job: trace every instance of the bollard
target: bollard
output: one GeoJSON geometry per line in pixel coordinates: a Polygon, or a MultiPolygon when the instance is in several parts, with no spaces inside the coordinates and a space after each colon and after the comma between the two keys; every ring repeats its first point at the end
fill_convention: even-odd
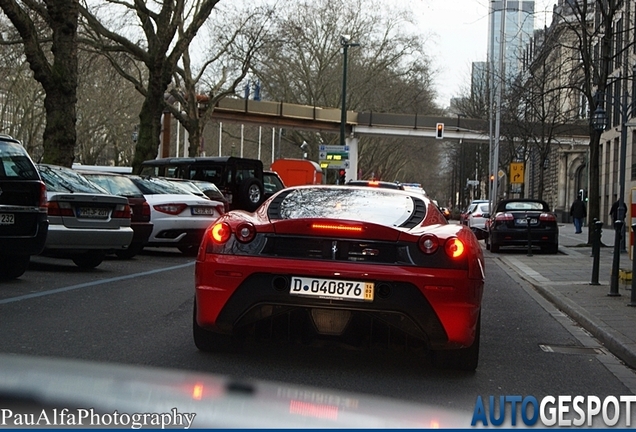
{"type": "Polygon", "coordinates": [[[532,256],[532,250],[531,231],[531,226],[530,222],[531,220],[530,216],[526,216],[527,228],[528,247],[527,256],[532,256]]]}
{"type": "MultiPolygon", "coordinates": [[[[628,306],[632,306],[632,307],[636,306],[636,278],[634,277],[636,270],[636,257],[632,251],[632,273],[631,288],[631,292],[630,303],[628,303],[628,306]]],[[[632,228],[632,232],[636,232],[636,224],[634,224],[630,227],[632,228]]]]}
{"type": "Polygon", "coordinates": [[[615,233],[614,248],[614,252],[612,267],[612,271],[610,281],[610,290],[607,295],[610,296],[622,296],[619,292],[619,286],[618,282],[619,278],[620,256],[620,245],[622,229],[624,222],[621,220],[616,220],[614,223],[615,233]]]}
{"type": "Polygon", "coordinates": [[[592,279],[589,285],[600,285],[599,280],[600,245],[601,242],[603,222],[595,219],[594,222],[592,237],[592,254],[593,258],[592,279]]]}

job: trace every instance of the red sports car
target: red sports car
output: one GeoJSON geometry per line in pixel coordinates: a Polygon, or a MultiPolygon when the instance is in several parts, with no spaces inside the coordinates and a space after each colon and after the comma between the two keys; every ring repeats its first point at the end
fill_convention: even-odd
{"type": "Polygon", "coordinates": [[[481,303],[484,281],[484,262],[482,250],[474,234],[466,226],[448,223],[437,207],[427,197],[397,190],[349,186],[314,186],[287,187],[269,199],[253,213],[232,211],[222,216],[207,229],[197,257],[195,280],[196,287],[193,326],[195,344],[201,351],[225,350],[246,334],[266,335],[281,330],[287,337],[336,339],[358,344],[384,338],[390,344],[400,339],[410,346],[419,344],[431,350],[434,365],[474,371],[478,363],[481,303]]]}

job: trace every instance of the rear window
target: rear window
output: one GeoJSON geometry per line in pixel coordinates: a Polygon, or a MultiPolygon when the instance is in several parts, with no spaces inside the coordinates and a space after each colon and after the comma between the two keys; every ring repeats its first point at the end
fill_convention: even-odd
{"type": "Polygon", "coordinates": [[[283,219],[322,218],[335,218],[339,219],[370,222],[386,226],[400,226],[410,219],[414,212],[415,206],[413,197],[400,193],[396,193],[388,189],[360,188],[348,188],[301,188],[290,191],[280,203],[279,216],[283,219]]]}
{"type": "Polygon", "coordinates": [[[87,174],[86,177],[92,182],[103,188],[111,194],[128,197],[141,197],[142,193],[128,177],[120,176],[103,175],[95,174],[87,174]]]}
{"type": "Polygon", "coordinates": [[[32,162],[24,148],[18,144],[0,141],[0,179],[7,180],[39,180],[38,172],[32,162]]]}
{"type": "Polygon", "coordinates": [[[545,203],[539,202],[516,202],[508,202],[504,204],[504,208],[499,211],[517,211],[534,210],[549,211],[549,209],[545,203]]]}
{"type": "Polygon", "coordinates": [[[156,194],[173,194],[188,195],[189,193],[185,190],[175,185],[168,181],[156,178],[137,178],[132,178],[132,179],[136,186],[140,189],[143,194],[147,194],[151,195],[156,194]]]}
{"type": "Polygon", "coordinates": [[[46,185],[48,191],[55,192],[72,192],[98,194],[106,194],[107,191],[88,180],[80,174],[70,169],[61,167],[53,167],[40,164],[39,169],[42,179],[46,185]]]}

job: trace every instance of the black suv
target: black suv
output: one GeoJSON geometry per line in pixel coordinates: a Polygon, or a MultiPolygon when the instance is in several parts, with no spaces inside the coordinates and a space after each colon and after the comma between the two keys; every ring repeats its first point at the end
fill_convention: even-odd
{"type": "Polygon", "coordinates": [[[222,192],[230,204],[230,210],[238,209],[253,211],[264,201],[263,170],[263,163],[259,160],[235,157],[198,157],[194,158],[165,158],[145,161],[142,163],[140,175],[169,177],[207,181],[215,184],[222,192]]]}
{"type": "Polygon", "coordinates": [[[46,189],[33,162],[19,141],[5,135],[0,135],[0,279],[12,279],[21,276],[26,270],[29,264],[30,256],[38,254],[43,250],[48,230],[46,189]]]}

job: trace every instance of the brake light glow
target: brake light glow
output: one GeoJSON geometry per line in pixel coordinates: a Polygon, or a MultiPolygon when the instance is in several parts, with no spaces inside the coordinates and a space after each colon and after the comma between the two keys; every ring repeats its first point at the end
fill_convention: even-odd
{"type": "Polygon", "coordinates": [[[226,243],[229,239],[231,235],[231,227],[225,222],[220,222],[213,225],[213,226],[210,230],[210,234],[212,239],[215,243],[222,244],[226,243]]]}
{"type": "Polygon", "coordinates": [[[132,212],[130,206],[127,204],[124,205],[122,204],[118,205],[117,205],[113,213],[112,217],[115,218],[125,218],[130,219],[131,217],[132,212]]]}
{"type": "Polygon", "coordinates": [[[164,213],[172,215],[177,215],[184,211],[188,207],[187,204],[181,203],[171,203],[169,204],[154,205],[153,208],[158,211],[164,213]]]}
{"type": "Polygon", "coordinates": [[[377,181],[369,181],[368,184],[370,186],[375,187],[379,186],[379,182],[377,181]]]}
{"type": "Polygon", "coordinates": [[[142,207],[141,216],[146,217],[150,220],[151,212],[149,204],[145,201],[142,203],[142,207]]]}
{"type": "Polygon", "coordinates": [[[192,399],[197,400],[201,400],[203,395],[203,385],[199,383],[198,383],[194,385],[192,392],[192,399]]]}
{"type": "Polygon", "coordinates": [[[350,226],[342,225],[328,224],[312,223],[311,228],[317,230],[343,231],[350,232],[363,232],[363,228],[360,226],[350,226]]]}
{"type": "Polygon", "coordinates": [[[426,254],[432,254],[438,250],[439,244],[439,239],[435,235],[431,234],[424,234],[418,241],[418,245],[421,251],[426,254]]]}
{"type": "Polygon", "coordinates": [[[445,251],[448,256],[452,258],[457,258],[461,257],[464,253],[465,247],[463,243],[460,239],[456,238],[451,238],[446,241],[445,246],[445,251]]]}
{"type": "Polygon", "coordinates": [[[236,236],[237,240],[243,243],[247,243],[253,240],[256,234],[256,230],[253,224],[245,222],[238,225],[236,229],[236,236]]]}
{"type": "Polygon", "coordinates": [[[62,216],[73,217],[74,215],[73,210],[70,204],[71,203],[63,202],[52,201],[48,203],[47,210],[48,216],[62,216]]]}

